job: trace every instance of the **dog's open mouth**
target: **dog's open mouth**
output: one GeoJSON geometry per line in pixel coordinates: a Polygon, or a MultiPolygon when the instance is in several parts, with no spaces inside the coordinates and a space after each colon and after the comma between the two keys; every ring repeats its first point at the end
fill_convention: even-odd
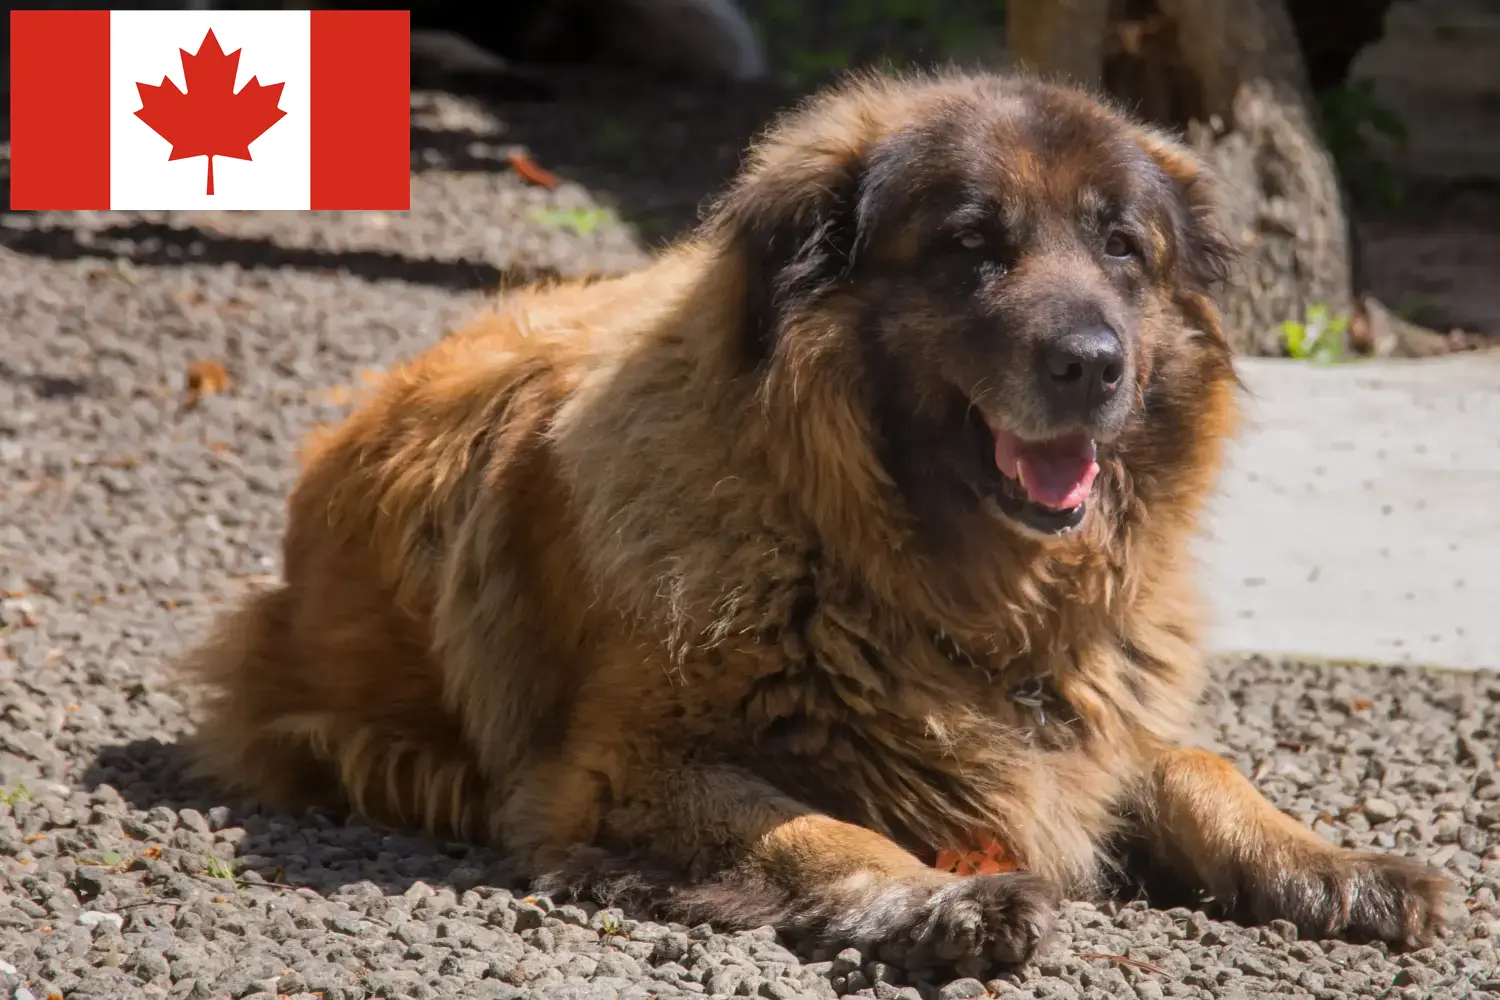
{"type": "Polygon", "coordinates": [[[1042,441],[1026,441],[1013,434],[995,427],[986,421],[984,438],[993,444],[992,460],[998,476],[998,487],[990,497],[1001,513],[1038,532],[1051,535],[1068,531],[1082,524],[1088,499],[1099,470],[1095,440],[1084,433],[1072,434],[1042,441]]]}

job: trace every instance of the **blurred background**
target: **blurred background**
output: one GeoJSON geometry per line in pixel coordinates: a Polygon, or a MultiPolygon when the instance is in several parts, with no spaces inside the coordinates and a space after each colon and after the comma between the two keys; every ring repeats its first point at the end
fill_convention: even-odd
{"type": "MultiPolygon", "coordinates": [[[[589,203],[546,216],[574,234],[618,223],[631,245],[648,246],[690,226],[698,205],[732,170],[746,140],[768,115],[842,71],[865,65],[1025,65],[1093,82],[1151,119],[1185,130],[1232,183],[1235,220],[1250,259],[1226,306],[1241,347],[1255,355],[1430,354],[1473,348],[1500,334],[1500,12],[1498,0],[1371,0],[1342,4],[1313,0],[530,0],[509,3],[419,2],[413,8],[414,170],[429,172],[506,172],[509,152],[523,148],[538,164],[587,190],[589,203]]],[[[569,257],[562,270],[617,266],[623,259],[569,257]]],[[[265,4],[199,3],[199,8],[261,7],[265,4]]]]}

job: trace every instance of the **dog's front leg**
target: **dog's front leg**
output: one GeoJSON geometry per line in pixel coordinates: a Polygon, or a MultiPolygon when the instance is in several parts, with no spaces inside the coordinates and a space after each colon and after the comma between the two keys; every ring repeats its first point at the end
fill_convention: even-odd
{"type": "Polygon", "coordinates": [[[884,836],[813,810],[746,771],[718,766],[674,768],[637,783],[600,814],[599,843],[628,844],[690,876],[665,898],[665,916],[691,923],[707,922],[723,928],[771,925],[793,937],[835,947],[853,945],[931,965],[968,961],[984,967],[1016,965],[1029,959],[1049,932],[1060,897],[1054,884],[1025,872],[958,877],[932,868],[884,836]]]}
{"type": "Polygon", "coordinates": [[[1241,919],[1260,924],[1278,918],[1292,922],[1303,936],[1386,942],[1396,946],[1417,946],[1430,940],[1441,928],[1449,882],[1433,867],[1398,855],[1346,850],[1326,842],[1307,827],[1276,808],[1225,759],[1206,750],[1179,748],[1162,753],[1155,764],[1150,791],[1148,834],[1159,860],[1191,876],[1241,919]]]}

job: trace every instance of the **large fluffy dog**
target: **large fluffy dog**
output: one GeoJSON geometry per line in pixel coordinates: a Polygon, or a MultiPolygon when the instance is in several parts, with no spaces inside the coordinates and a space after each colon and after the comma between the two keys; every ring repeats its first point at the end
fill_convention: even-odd
{"type": "Polygon", "coordinates": [[[1186,150],[1081,92],[1024,78],[855,79],[787,115],[768,133],[696,235],[634,275],[523,290],[392,375],[371,400],[316,444],[290,504],[284,584],[251,600],[191,662],[214,696],[200,742],[212,771],[270,804],[345,803],[375,819],[495,840],[538,875],[606,856],[684,919],[773,925],[828,940],[920,949],[926,959],[1016,962],[1034,952],[1060,894],[1090,891],[1126,857],[1257,919],[1287,918],[1307,934],[1418,942],[1439,927],[1446,882],[1408,858],[1341,851],[1271,806],[1230,764],[1190,743],[1203,678],[1189,541],[1233,423],[1236,376],[1211,296],[1229,257],[1207,178],[1186,150]],[[998,839],[1023,870],[965,877],[933,867],[933,850],[998,839]]]}

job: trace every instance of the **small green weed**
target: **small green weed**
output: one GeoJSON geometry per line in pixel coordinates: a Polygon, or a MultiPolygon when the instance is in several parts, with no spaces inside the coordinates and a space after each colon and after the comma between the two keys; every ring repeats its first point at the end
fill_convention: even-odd
{"type": "Polygon", "coordinates": [[[1344,335],[1348,327],[1348,316],[1333,316],[1325,305],[1319,304],[1308,308],[1305,320],[1286,320],[1281,326],[1286,353],[1291,358],[1319,363],[1335,363],[1345,359],[1345,342],[1344,335]]]}
{"type": "Polygon", "coordinates": [[[581,237],[589,235],[602,225],[615,220],[615,213],[608,208],[592,207],[576,209],[545,209],[534,212],[528,216],[530,221],[554,228],[566,229],[581,237]]]}
{"type": "Polygon", "coordinates": [[[1433,326],[1439,313],[1439,308],[1436,302],[1426,296],[1416,295],[1405,298],[1398,303],[1394,310],[1398,316],[1410,323],[1426,326],[1433,326]]]}
{"type": "Polygon", "coordinates": [[[635,132],[617,120],[607,119],[599,124],[594,134],[598,150],[605,159],[621,167],[633,169],[640,169],[646,165],[648,160],[646,148],[639,134],[635,132]]]}
{"type": "Polygon", "coordinates": [[[221,879],[231,879],[235,877],[232,867],[221,859],[214,857],[209,857],[205,864],[204,873],[212,878],[221,879]]]}
{"type": "Polygon", "coordinates": [[[1398,147],[1408,143],[1408,129],[1399,116],[1377,98],[1370,80],[1355,80],[1329,87],[1317,95],[1323,135],[1329,150],[1352,195],[1358,200],[1392,210],[1400,209],[1405,200],[1405,190],[1394,170],[1378,156],[1376,143],[1382,141],[1398,147]]]}
{"type": "Polygon", "coordinates": [[[860,65],[882,65],[893,69],[942,61],[999,36],[1004,23],[1004,0],[843,0],[835,4],[814,4],[799,0],[747,0],[746,9],[766,41],[781,84],[803,90],[860,65]]]}
{"type": "Polygon", "coordinates": [[[22,800],[28,800],[32,797],[28,788],[23,784],[19,782],[7,789],[0,791],[0,804],[13,805],[22,800]]]}

